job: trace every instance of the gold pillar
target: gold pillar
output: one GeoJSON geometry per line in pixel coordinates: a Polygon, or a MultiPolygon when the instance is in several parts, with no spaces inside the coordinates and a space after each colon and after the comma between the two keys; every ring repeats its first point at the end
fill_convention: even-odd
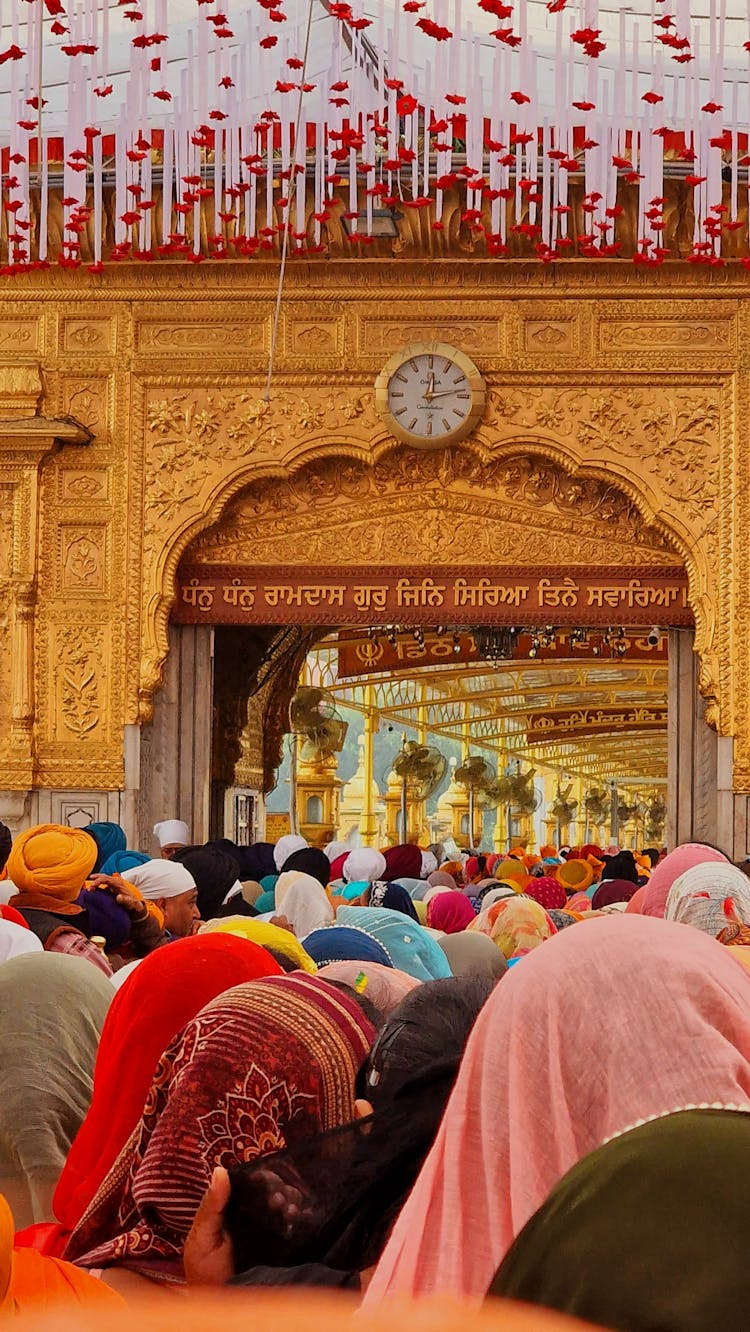
{"type": "Polygon", "coordinates": [[[378,714],[374,706],[374,690],[372,685],[368,684],[365,689],[364,758],[365,781],[364,785],[363,806],[359,827],[363,845],[368,846],[376,845],[378,837],[378,824],[375,814],[372,791],[374,762],[374,735],[377,728],[378,714]]]}

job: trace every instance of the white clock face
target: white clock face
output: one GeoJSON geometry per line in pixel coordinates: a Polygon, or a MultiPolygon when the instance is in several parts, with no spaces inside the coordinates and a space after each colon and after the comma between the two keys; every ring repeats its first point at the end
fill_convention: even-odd
{"type": "Polygon", "coordinates": [[[420,352],[403,362],[392,375],[388,383],[388,407],[394,419],[402,429],[416,436],[437,440],[459,429],[469,416],[472,409],[472,392],[465,372],[452,360],[443,354],[420,352]]]}

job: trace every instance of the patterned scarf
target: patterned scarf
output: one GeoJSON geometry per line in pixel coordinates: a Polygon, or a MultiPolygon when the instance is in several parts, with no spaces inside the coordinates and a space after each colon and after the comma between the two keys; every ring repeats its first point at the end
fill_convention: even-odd
{"type": "Polygon", "coordinates": [[[345,1124],[354,1117],[354,1078],[372,1043],[375,1032],[355,1001],[319,978],[300,974],[270,977],[235,987],[209,1003],[169,1046],[157,1067],[141,1120],[70,1238],[64,1257],[90,1268],[120,1263],[162,1282],[181,1282],[183,1245],[216,1165],[230,1168],[284,1148],[290,1128],[294,1139],[345,1124]]]}

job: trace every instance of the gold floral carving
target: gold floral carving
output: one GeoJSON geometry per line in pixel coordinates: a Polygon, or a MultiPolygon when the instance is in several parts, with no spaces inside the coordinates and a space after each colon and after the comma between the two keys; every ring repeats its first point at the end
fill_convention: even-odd
{"type": "Polygon", "coordinates": [[[62,552],[61,561],[61,585],[64,590],[80,592],[101,592],[105,587],[105,546],[106,534],[104,529],[90,526],[83,530],[71,529],[64,529],[61,535],[62,552]]]}
{"type": "Polygon", "coordinates": [[[80,627],[58,628],[56,640],[58,658],[57,675],[59,698],[59,715],[63,729],[79,741],[88,739],[101,723],[101,696],[100,665],[102,654],[102,631],[92,631],[82,636],[80,627]]]}
{"type": "Polygon", "coordinates": [[[538,565],[548,561],[584,565],[608,564],[674,566],[675,556],[661,532],[646,527],[633,502],[604,480],[572,478],[559,467],[523,456],[487,463],[471,452],[443,451],[407,451],[387,456],[374,465],[332,459],[309,464],[286,481],[267,480],[253,484],[230,505],[216,529],[204,533],[191,545],[191,556],[203,563],[277,564],[287,562],[292,541],[299,544],[314,565],[383,564],[428,562],[538,565]]]}

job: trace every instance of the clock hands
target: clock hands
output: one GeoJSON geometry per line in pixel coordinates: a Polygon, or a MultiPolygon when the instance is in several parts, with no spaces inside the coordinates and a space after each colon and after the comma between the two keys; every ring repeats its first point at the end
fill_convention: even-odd
{"type": "Polygon", "coordinates": [[[436,398],[439,398],[445,396],[453,396],[455,392],[455,389],[432,391],[428,388],[428,391],[423,395],[425,400],[429,402],[436,398]]]}

